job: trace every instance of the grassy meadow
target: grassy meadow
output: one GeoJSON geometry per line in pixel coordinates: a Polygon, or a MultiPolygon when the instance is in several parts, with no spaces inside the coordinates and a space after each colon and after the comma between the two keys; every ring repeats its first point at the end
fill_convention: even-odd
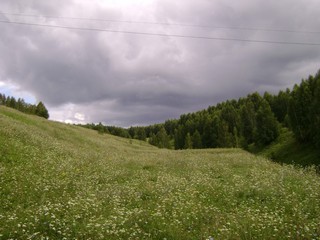
{"type": "Polygon", "coordinates": [[[320,178],[313,169],[303,169],[288,165],[280,165],[238,149],[187,150],[181,151],[161,150],[139,141],[119,138],[109,135],[102,135],[87,129],[50,121],[38,117],[23,114],[11,109],[0,106],[0,239],[163,239],[215,239],[320,239],[320,178]]]}

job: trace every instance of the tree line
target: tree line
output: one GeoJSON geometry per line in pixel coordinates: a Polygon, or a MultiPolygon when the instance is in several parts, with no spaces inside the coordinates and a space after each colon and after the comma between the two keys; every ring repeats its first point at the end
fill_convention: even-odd
{"type": "Polygon", "coordinates": [[[280,127],[286,127],[292,130],[296,138],[299,142],[311,144],[318,147],[320,146],[320,70],[315,76],[311,76],[307,79],[303,79],[300,85],[296,84],[293,88],[280,91],[276,94],[271,94],[266,92],[262,95],[256,92],[246,96],[237,100],[229,100],[207,108],[201,111],[181,115],[179,119],[168,120],[161,124],[157,124],[144,127],[132,127],[128,129],[104,126],[101,123],[97,124],[87,124],[85,127],[123,137],[143,140],[161,148],[187,149],[214,148],[220,147],[225,148],[239,147],[247,149],[249,145],[254,144],[258,146],[266,146],[275,140],[279,135],[280,127]]]}
{"type": "Polygon", "coordinates": [[[112,126],[107,126],[103,125],[101,122],[98,124],[93,123],[89,124],[77,124],[77,126],[86,127],[84,128],[92,129],[97,131],[101,134],[108,133],[106,134],[111,134],[117,136],[125,138],[134,138],[129,134],[128,130],[120,127],[112,126]]]}
{"type": "Polygon", "coordinates": [[[49,113],[47,109],[43,103],[40,101],[37,105],[26,103],[24,99],[20,98],[19,97],[17,101],[14,97],[5,95],[0,93],[0,105],[6,106],[20,111],[25,113],[35,115],[48,119],[49,117],[49,113]]]}

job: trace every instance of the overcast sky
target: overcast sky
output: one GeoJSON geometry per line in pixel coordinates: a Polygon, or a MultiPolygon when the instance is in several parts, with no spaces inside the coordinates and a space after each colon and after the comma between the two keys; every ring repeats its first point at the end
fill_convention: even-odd
{"type": "Polygon", "coordinates": [[[231,98],[239,98],[255,91],[261,92],[268,91],[275,93],[282,89],[292,86],[311,74],[315,74],[320,67],[320,45],[294,44],[278,44],[274,42],[293,43],[320,43],[320,1],[316,0],[196,0],[59,0],[53,1],[33,0],[0,0],[0,33],[0,92],[21,96],[30,101],[43,101],[48,108],[51,119],[66,122],[102,122],[106,124],[126,127],[134,125],[144,125],[162,122],[167,119],[177,118],[183,113],[192,112],[231,98]],[[45,25],[41,26],[14,24],[6,21],[14,22],[45,25]],[[242,41],[232,39],[267,41],[268,43],[242,41]],[[182,36],[205,37],[197,39],[188,37],[176,37],[182,36]],[[89,31],[88,29],[109,30],[107,31],[89,31]],[[141,35],[127,32],[148,33],[141,35]],[[50,26],[70,27],[69,29],[50,26]]]}

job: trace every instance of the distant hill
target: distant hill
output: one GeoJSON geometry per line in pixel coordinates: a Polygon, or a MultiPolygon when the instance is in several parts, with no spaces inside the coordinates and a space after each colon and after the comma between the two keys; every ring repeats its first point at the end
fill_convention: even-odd
{"type": "Polygon", "coordinates": [[[179,119],[168,120],[163,123],[144,127],[133,127],[126,129],[98,124],[87,124],[83,127],[97,130],[101,133],[110,133],[118,136],[146,141],[160,148],[185,149],[228,148],[240,148],[260,153],[271,152],[267,149],[273,148],[271,158],[276,161],[287,163],[296,163],[303,166],[320,165],[320,152],[316,149],[320,149],[320,70],[315,76],[310,76],[299,84],[290,89],[283,90],[274,95],[266,92],[262,96],[256,92],[239,99],[231,99],[200,111],[181,115],[179,119]]]}
{"type": "Polygon", "coordinates": [[[156,148],[143,141],[117,137],[107,134],[99,134],[95,131],[52,121],[33,115],[28,115],[0,105],[0,239],[186,239],[320,239],[320,178],[313,169],[302,169],[287,165],[282,166],[239,149],[222,149],[180,150],[176,151],[156,148]]]}

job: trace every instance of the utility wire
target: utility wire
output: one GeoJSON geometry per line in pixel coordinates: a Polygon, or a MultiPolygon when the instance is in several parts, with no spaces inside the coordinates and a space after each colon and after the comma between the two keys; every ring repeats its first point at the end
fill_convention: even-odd
{"type": "Polygon", "coordinates": [[[21,25],[28,26],[33,26],[42,27],[55,28],[73,30],[89,31],[93,31],[113,33],[140,35],[166,37],[184,38],[193,39],[211,40],[228,41],[233,41],[253,43],[277,44],[284,45],[292,45],[313,46],[320,46],[320,43],[304,42],[295,42],[281,41],[261,40],[257,40],[237,38],[210,37],[202,36],[185,35],[171,34],[157,33],[145,32],[131,31],[127,31],[107,29],[92,28],[76,27],[69,26],[53,25],[45,24],[31,23],[12,21],[0,20],[0,23],[9,24],[21,25]]]}
{"type": "Polygon", "coordinates": [[[0,12],[0,14],[14,16],[28,17],[39,18],[45,18],[73,20],[91,21],[104,22],[124,23],[131,24],[138,24],[161,25],[167,26],[184,27],[198,28],[215,29],[223,29],[240,30],[253,31],[276,32],[292,33],[307,34],[320,34],[320,31],[304,31],[285,29],[277,29],[263,28],[247,27],[229,26],[231,27],[223,26],[200,25],[177,23],[158,22],[144,21],[139,21],[117,20],[108,19],[90,18],[71,17],[57,16],[53,16],[37,15],[20,13],[16,13],[0,12]]]}

